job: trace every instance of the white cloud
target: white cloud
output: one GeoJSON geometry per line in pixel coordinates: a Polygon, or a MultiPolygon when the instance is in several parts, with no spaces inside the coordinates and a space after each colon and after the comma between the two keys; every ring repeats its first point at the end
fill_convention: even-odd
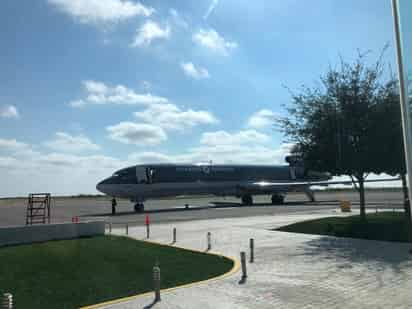
{"type": "Polygon", "coordinates": [[[153,8],[145,6],[139,2],[124,0],[47,0],[54,6],[61,11],[71,16],[82,23],[90,24],[114,22],[117,22],[129,19],[136,16],[143,16],[148,17],[154,12],[153,8]]]}
{"type": "Polygon", "coordinates": [[[210,77],[209,73],[207,69],[199,66],[197,67],[191,62],[182,62],[181,65],[181,67],[185,74],[190,77],[196,79],[205,79],[210,77]]]}
{"type": "MultiPolygon", "coordinates": [[[[168,162],[191,163],[207,162],[211,161],[215,164],[265,164],[270,165],[285,164],[284,158],[290,151],[292,144],[283,144],[276,148],[255,143],[214,145],[204,144],[189,149],[180,153],[174,154],[147,151],[132,153],[125,160],[103,155],[85,155],[65,154],[57,152],[43,153],[32,151],[32,145],[13,139],[0,139],[0,169],[2,173],[0,180],[0,196],[26,196],[31,192],[50,192],[54,195],[88,193],[97,193],[95,187],[98,182],[112,174],[116,170],[132,165],[142,163],[168,162]]],[[[400,186],[399,182],[388,182],[386,183],[374,183],[366,186],[400,186]]],[[[372,175],[368,178],[387,178],[387,175],[372,175]]],[[[343,176],[336,179],[343,179],[343,176]]]]}
{"type": "MultiPolygon", "coordinates": [[[[4,157],[0,156],[0,170],[1,168],[5,168],[7,169],[11,167],[11,166],[15,166],[18,161],[14,158],[9,156],[4,157]]],[[[4,173],[4,171],[1,172],[4,173]]]]}
{"type": "Polygon", "coordinates": [[[64,132],[57,132],[55,140],[48,141],[44,143],[46,146],[57,151],[76,153],[80,152],[89,151],[96,151],[100,149],[100,146],[91,142],[90,139],[82,135],[77,136],[73,136],[64,132]]]}
{"type": "Polygon", "coordinates": [[[211,2],[206,12],[203,17],[206,20],[214,10],[218,4],[219,0],[211,0],[211,2]]]}
{"type": "Polygon", "coordinates": [[[162,26],[155,22],[148,19],[137,31],[136,37],[131,45],[133,47],[142,46],[146,46],[150,45],[153,40],[168,39],[170,35],[170,26],[168,25],[162,28],[162,26]]]}
{"type": "Polygon", "coordinates": [[[258,132],[254,130],[248,130],[240,131],[235,133],[231,133],[221,130],[222,131],[211,132],[207,132],[203,133],[200,142],[201,144],[206,145],[212,146],[217,145],[231,145],[254,144],[259,144],[266,143],[271,140],[268,135],[258,132]]]}
{"type": "Polygon", "coordinates": [[[12,105],[7,105],[3,106],[0,106],[0,117],[3,118],[18,118],[19,116],[19,115],[18,111],[16,107],[12,105]]]}
{"type": "Polygon", "coordinates": [[[81,155],[65,154],[57,152],[45,153],[34,151],[32,145],[12,139],[0,139],[0,167],[2,174],[0,178],[0,196],[26,196],[30,192],[50,192],[54,195],[63,194],[98,193],[95,189],[96,183],[111,174],[116,170],[129,165],[129,162],[102,155],[81,155]]]}
{"type": "Polygon", "coordinates": [[[138,153],[133,153],[128,156],[128,161],[132,163],[132,164],[147,163],[160,163],[173,162],[173,158],[170,156],[157,152],[136,152],[138,153]]]}
{"type": "Polygon", "coordinates": [[[161,143],[163,141],[167,140],[167,136],[164,130],[160,127],[154,125],[148,124],[141,124],[130,122],[122,122],[116,125],[110,126],[106,128],[109,133],[109,137],[114,140],[122,143],[129,144],[133,144],[141,146],[154,145],[161,143]]]}
{"type": "Polygon", "coordinates": [[[204,145],[192,148],[186,152],[178,154],[170,154],[158,152],[148,152],[142,153],[138,152],[130,154],[128,158],[129,162],[134,164],[149,163],[172,163],[203,163],[212,161],[215,164],[249,164],[270,165],[274,165],[278,164],[285,165],[285,156],[289,154],[292,146],[291,144],[281,144],[278,148],[274,149],[266,146],[249,144],[250,145],[204,145]]]}
{"type": "Polygon", "coordinates": [[[153,104],[143,111],[134,113],[135,117],[145,122],[154,124],[161,127],[165,129],[176,130],[184,130],[182,129],[193,127],[200,124],[213,124],[218,122],[218,121],[213,114],[207,111],[199,110],[195,110],[189,109],[184,111],[175,105],[170,103],[168,104],[153,104]]]}
{"type": "Polygon", "coordinates": [[[122,85],[118,85],[113,87],[108,86],[102,82],[90,80],[87,80],[82,82],[84,88],[86,92],[86,97],[81,99],[75,100],[70,102],[69,105],[76,108],[82,107],[93,104],[98,105],[111,104],[134,105],[148,105],[154,103],[167,103],[169,99],[162,97],[153,95],[149,93],[141,94],[137,93],[133,90],[122,85]]]}
{"type": "Polygon", "coordinates": [[[275,121],[278,116],[279,115],[270,110],[266,109],[262,109],[257,112],[250,117],[248,121],[247,126],[251,128],[260,129],[265,128],[274,124],[275,121]]]}
{"type": "Polygon", "coordinates": [[[169,10],[169,13],[171,17],[171,21],[176,25],[178,26],[186,29],[189,28],[189,25],[185,18],[184,18],[179,14],[177,10],[172,8],[172,9],[169,10]]]}
{"type": "Polygon", "coordinates": [[[225,131],[207,132],[203,133],[198,146],[190,148],[185,152],[174,154],[170,154],[158,152],[134,153],[129,156],[129,161],[136,163],[165,162],[189,163],[212,162],[218,164],[264,164],[262,165],[286,164],[284,157],[289,154],[293,144],[282,144],[277,149],[270,146],[270,139],[267,135],[251,130],[247,130],[231,133],[225,131]]]}
{"type": "Polygon", "coordinates": [[[204,30],[206,29],[201,29],[196,33],[194,34],[192,38],[194,42],[215,52],[223,55],[228,56],[230,52],[238,47],[237,43],[233,41],[229,41],[225,40],[222,36],[213,29],[204,30]]]}
{"type": "Polygon", "coordinates": [[[103,94],[108,92],[109,90],[109,88],[102,82],[91,80],[85,80],[87,81],[83,81],[84,88],[89,92],[92,93],[96,93],[103,94]]]}
{"type": "Polygon", "coordinates": [[[78,100],[74,100],[69,102],[69,105],[74,108],[79,108],[83,107],[88,104],[91,104],[81,99],[78,100]]]}
{"type": "Polygon", "coordinates": [[[198,147],[192,148],[191,151],[187,157],[191,159],[191,161],[195,160],[199,162],[206,162],[211,161],[218,164],[256,164],[265,165],[286,164],[284,158],[290,151],[290,147],[284,144],[276,149],[266,146],[253,144],[235,145],[225,145],[219,144],[217,145],[205,145],[198,147]]]}
{"type": "Polygon", "coordinates": [[[0,153],[13,153],[26,151],[30,149],[30,147],[29,145],[25,143],[19,142],[15,139],[4,139],[0,138],[0,153]]]}

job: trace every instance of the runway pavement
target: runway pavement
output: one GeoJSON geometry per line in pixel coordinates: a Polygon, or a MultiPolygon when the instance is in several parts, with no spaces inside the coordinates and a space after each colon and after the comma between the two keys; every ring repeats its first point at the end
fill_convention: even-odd
{"type": "MultiPolygon", "coordinates": [[[[133,203],[126,200],[118,200],[117,213],[114,217],[111,213],[110,197],[78,197],[74,198],[62,197],[52,198],[51,212],[52,222],[69,222],[73,216],[79,216],[81,220],[94,219],[100,219],[119,224],[128,223],[132,225],[144,225],[145,215],[149,214],[152,222],[160,223],[165,222],[184,221],[220,218],[243,217],[284,214],[304,211],[306,212],[337,208],[340,200],[350,200],[356,209],[358,202],[358,192],[320,192],[316,193],[317,202],[309,203],[305,194],[295,193],[288,194],[284,205],[279,206],[270,204],[270,196],[254,196],[255,205],[246,207],[241,205],[239,199],[231,197],[226,198],[220,197],[203,197],[150,200],[145,203],[145,213],[141,214],[133,213],[133,203]],[[189,205],[189,209],[185,209],[185,204],[189,205]]],[[[25,225],[27,199],[22,197],[17,199],[0,199],[0,226],[25,225]]],[[[398,191],[370,191],[365,195],[369,207],[388,208],[402,208],[402,191],[398,191]]]]}

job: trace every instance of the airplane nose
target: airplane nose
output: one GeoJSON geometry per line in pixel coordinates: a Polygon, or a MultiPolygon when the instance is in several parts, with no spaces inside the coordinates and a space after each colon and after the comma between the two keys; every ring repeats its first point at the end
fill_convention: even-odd
{"type": "Polygon", "coordinates": [[[103,181],[99,182],[96,186],[96,189],[101,192],[104,193],[102,190],[102,185],[103,181]]]}
{"type": "Polygon", "coordinates": [[[105,188],[105,184],[106,184],[108,179],[105,179],[101,181],[96,185],[96,189],[101,192],[106,194],[108,193],[104,191],[107,191],[103,189],[105,188]]]}

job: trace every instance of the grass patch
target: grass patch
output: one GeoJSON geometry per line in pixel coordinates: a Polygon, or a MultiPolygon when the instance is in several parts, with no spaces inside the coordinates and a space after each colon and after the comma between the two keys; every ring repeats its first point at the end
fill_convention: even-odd
{"type": "Polygon", "coordinates": [[[394,212],[383,212],[375,214],[367,214],[367,218],[366,222],[362,221],[359,215],[347,217],[331,217],[305,221],[281,227],[275,230],[281,231],[310,234],[327,235],[341,237],[348,237],[375,240],[391,241],[408,242],[412,242],[412,225],[406,221],[404,213],[394,212]]]}
{"type": "Polygon", "coordinates": [[[155,262],[159,262],[162,280],[161,287],[166,288],[214,277],[230,270],[233,266],[233,262],[226,258],[189,251],[176,248],[147,243],[123,237],[108,236],[59,241],[0,248],[0,293],[11,292],[14,296],[16,308],[76,308],[109,300],[150,291],[152,287],[152,268],[155,262]]]}

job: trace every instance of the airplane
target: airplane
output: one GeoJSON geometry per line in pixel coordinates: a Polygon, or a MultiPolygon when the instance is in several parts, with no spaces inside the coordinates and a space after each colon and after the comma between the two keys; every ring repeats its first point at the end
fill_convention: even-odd
{"type": "MultiPolygon", "coordinates": [[[[289,165],[215,165],[210,163],[190,164],[174,164],[164,163],[137,165],[118,170],[111,176],[103,180],[96,185],[97,190],[114,198],[124,198],[133,201],[135,212],[144,212],[144,200],[157,198],[198,195],[233,196],[241,199],[243,205],[253,205],[253,195],[271,195],[271,204],[283,204],[285,196],[288,192],[304,192],[308,197],[310,201],[315,201],[315,196],[310,187],[315,185],[324,186],[335,184],[351,184],[351,181],[329,181],[332,177],[330,173],[306,170],[303,165],[303,161],[296,155],[291,155],[284,158],[289,165]]],[[[399,180],[397,179],[385,179],[389,180],[399,180]]]]}

